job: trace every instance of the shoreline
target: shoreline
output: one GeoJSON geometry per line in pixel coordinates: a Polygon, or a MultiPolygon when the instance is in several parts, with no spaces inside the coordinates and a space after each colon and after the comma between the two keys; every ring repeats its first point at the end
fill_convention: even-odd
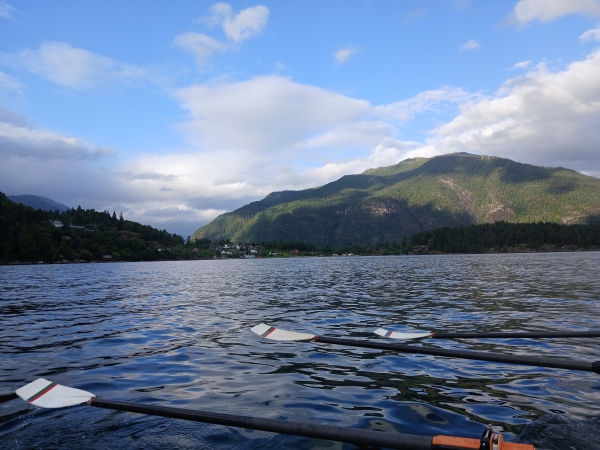
{"type": "MultiPolygon", "coordinates": [[[[500,250],[460,253],[447,253],[424,250],[417,252],[410,251],[406,254],[390,253],[382,253],[360,254],[345,255],[341,254],[335,255],[279,255],[274,257],[262,258],[255,258],[256,260],[263,259],[313,258],[344,258],[360,256],[430,256],[457,255],[475,255],[498,254],[519,254],[548,253],[576,253],[600,251],[600,248],[555,248],[533,249],[504,248],[500,250]]],[[[0,266],[42,265],[104,264],[127,263],[149,262],[206,261],[243,260],[248,258],[199,258],[197,259],[168,259],[137,261],[130,261],[126,260],[120,261],[105,261],[101,260],[85,261],[58,261],[54,262],[32,261],[19,261],[7,263],[0,263],[0,266]]]]}

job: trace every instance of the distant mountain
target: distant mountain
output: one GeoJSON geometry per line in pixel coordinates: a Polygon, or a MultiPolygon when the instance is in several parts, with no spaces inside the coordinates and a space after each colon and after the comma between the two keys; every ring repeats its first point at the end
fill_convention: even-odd
{"type": "Polygon", "coordinates": [[[256,242],[269,241],[300,241],[333,246],[358,244],[372,246],[382,242],[399,242],[405,237],[435,228],[501,221],[523,223],[543,221],[567,224],[584,223],[600,223],[600,180],[568,169],[543,167],[519,163],[503,158],[457,153],[430,158],[417,158],[405,160],[393,166],[370,169],[358,175],[348,175],[321,187],[298,191],[273,192],[263,199],[221,215],[195,232],[192,239],[206,238],[215,241],[226,238],[236,241],[256,242]]]}
{"type": "Polygon", "coordinates": [[[41,209],[47,211],[54,211],[58,210],[61,212],[71,209],[71,208],[46,197],[42,196],[30,195],[8,195],[7,197],[15,203],[21,203],[27,206],[32,207],[36,209],[41,209]]]}

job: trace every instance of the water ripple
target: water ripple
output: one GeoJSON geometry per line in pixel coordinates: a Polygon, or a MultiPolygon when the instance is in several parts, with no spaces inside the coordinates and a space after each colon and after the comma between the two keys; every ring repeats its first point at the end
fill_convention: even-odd
{"type": "MultiPolygon", "coordinates": [[[[258,339],[248,328],[262,321],[293,330],[359,338],[374,338],[373,330],[381,326],[402,330],[426,330],[436,332],[488,331],[542,331],[600,329],[600,281],[595,272],[600,265],[600,253],[284,259],[68,265],[0,266],[0,393],[10,391],[41,376],[109,398],[309,422],[428,435],[445,434],[477,436],[488,422],[515,439],[527,425],[559,413],[580,427],[598,423],[600,416],[600,378],[593,374],[416,355],[400,355],[386,351],[304,343],[280,343],[258,339]]],[[[0,446],[4,448],[189,448],[313,448],[336,445],[320,441],[78,407],[62,410],[33,410],[14,400],[0,406],[0,446]]],[[[600,359],[597,339],[424,340],[418,345],[495,351],[509,354],[563,356],[595,361],[600,359]]]]}

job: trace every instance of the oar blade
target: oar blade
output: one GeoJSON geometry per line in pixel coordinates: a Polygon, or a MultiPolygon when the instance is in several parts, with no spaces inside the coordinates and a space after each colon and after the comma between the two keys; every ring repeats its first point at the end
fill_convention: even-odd
{"type": "Polygon", "coordinates": [[[68,387],[57,384],[43,378],[40,378],[16,390],[16,394],[24,400],[34,405],[44,408],[59,408],[72,406],[87,402],[96,396],[92,393],[82,390],[68,387]]]}
{"type": "Polygon", "coordinates": [[[260,336],[264,338],[279,341],[305,341],[314,339],[316,335],[312,334],[302,333],[284,330],[273,327],[263,323],[252,327],[251,331],[260,336]]]}
{"type": "Polygon", "coordinates": [[[405,333],[392,331],[380,328],[375,331],[377,335],[388,338],[402,340],[418,339],[423,338],[428,338],[432,336],[432,333],[428,332],[412,333],[405,333]]]}

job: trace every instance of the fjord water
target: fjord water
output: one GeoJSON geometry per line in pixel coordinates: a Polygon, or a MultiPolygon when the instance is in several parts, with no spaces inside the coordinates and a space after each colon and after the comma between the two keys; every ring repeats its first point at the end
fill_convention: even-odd
{"type": "MultiPolygon", "coordinates": [[[[351,427],[427,435],[445,434],[478,437],[488,422],[515,441],[521,434],[545,448],[599,448],[600,375],[589,373],[434,357],[309,343],[285,343],[262,340],[248,330],[262,322],[292,330],[365,339],[380,339],[371,332],[382,325],[400,331],[543,331],[600,329],[600,252],[540,254],[313,258],[20,266],[0,266],[0,394],[9,392],[39,377],[93,392],[102,398],[351,427]]],[[[78,406],[59,410],[39,410],[17,399],[0,405],[0,448],[182,449],[293,448],[352,448],[343,444],[78,406]]],[[[599,339],[426,340],[414,345],[497,351],[510,354],[560,356],[594,361],[600,360],[599,339]]]]}

